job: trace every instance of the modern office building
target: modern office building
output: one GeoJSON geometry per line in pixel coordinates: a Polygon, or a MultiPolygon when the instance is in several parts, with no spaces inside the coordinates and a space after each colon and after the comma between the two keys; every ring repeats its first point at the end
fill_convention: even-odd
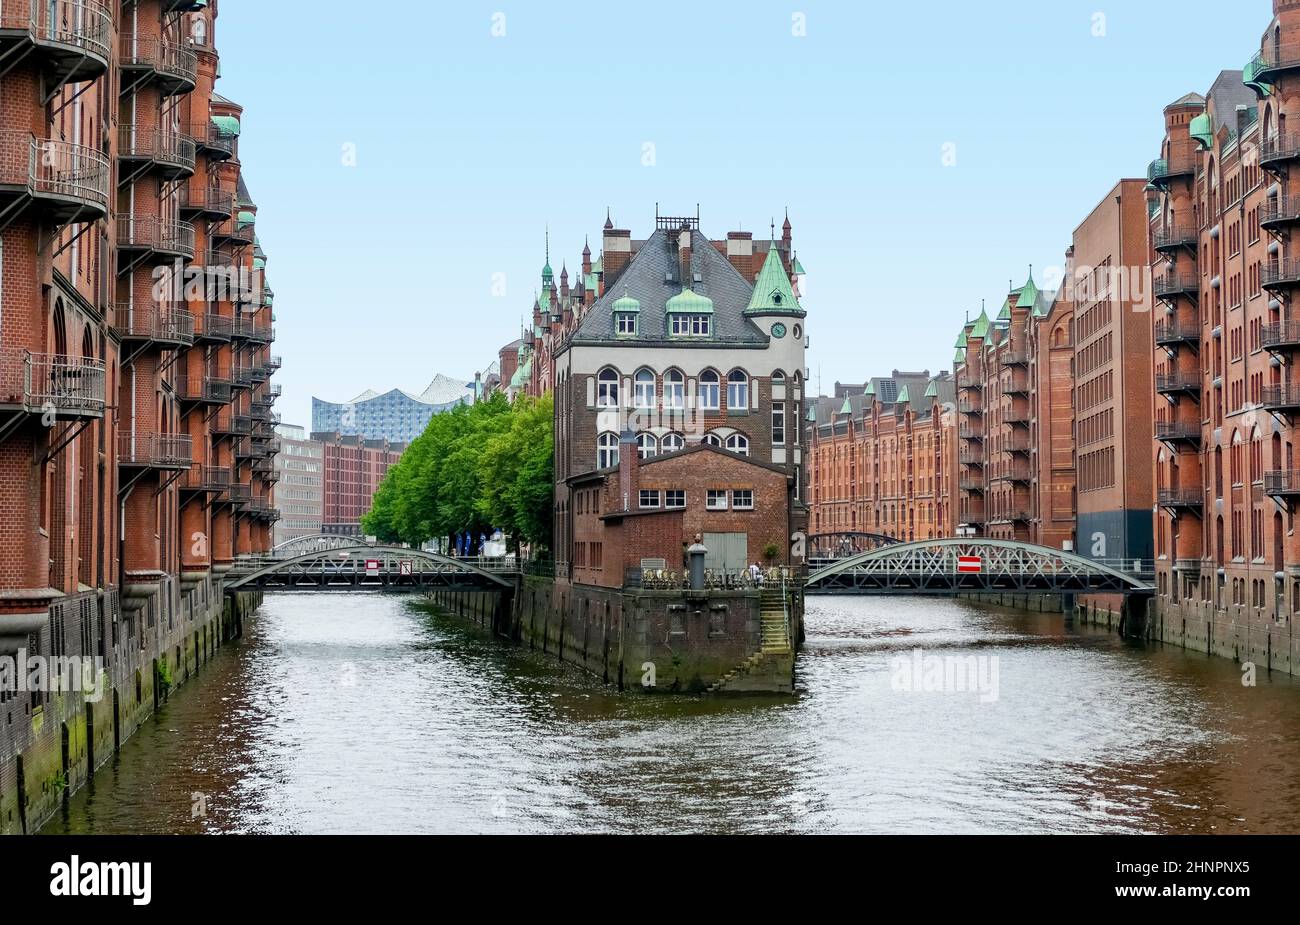
{"type": "Polygon", "coordinates": [[[274,428],[280,440],[280,450],[275,459],[275,468],[279,479],[276,492],[277,507],[281,516],[275,527],[273,542],[276,546],[294,539],[323,534],[324,512],[324,444],[310,438],[304,427],[281,424],[274,428]]]}

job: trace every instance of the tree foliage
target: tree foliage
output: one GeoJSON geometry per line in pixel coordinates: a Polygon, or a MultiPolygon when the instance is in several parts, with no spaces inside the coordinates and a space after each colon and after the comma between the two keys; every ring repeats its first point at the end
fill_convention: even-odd
{"type": "Polygon", "coordinates": [[[553,402],[549,395],[537,400],[522,398],[512,404],[500,393],[487,400],[437,415],[388,472],[362,522],[363,531],[385,542],[405,542],[416,546],[434,538],[450,539],[464,530],[476,535],[500,528],[517,548],[520,542],[550,548],[553,500],[553,402]]]}

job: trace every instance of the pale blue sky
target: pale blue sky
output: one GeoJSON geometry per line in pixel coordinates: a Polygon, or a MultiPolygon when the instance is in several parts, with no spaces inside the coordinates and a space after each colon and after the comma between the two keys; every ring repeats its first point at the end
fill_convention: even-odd
{"type": "Polygon", "coordinates": [[[700,209],[703,230],[715,239],[740,225],[761,234],[788,204],[797,252],[805,268],[811,370],[828,392],[836,379],[859,382],[894,368],[937,370],[950,364],[956,329],[982,299],[999,308],[1009,278],[1022,283],[1028,266],[1059,265],[1073,228],[1121,176],[1141,176],[1159,148],[1162,106],[1189,91],[1205,92],[1221,69],[1244,66],[1272,15],[1269,0],[1157,2],[1150,0],[1006,0],[996,3],[659,2],[655,4],[458,2],[453,8],[375,5],[361,18],[355,4],[224,1],[216,31],[225,74],[217,89],[246,106],[241,153],[275,290],[284,420],[309,425],[310,397],[345,400],[365,388],[422,390],[437,371],[468,378],[518,333],[543,265],[543,228],[550,223],[553,267],[576,269],[585,233],[597,252],[607,204],[617,223],[643,238],[652,228],[656,200],[667,215],[700,209]],[[807,36],[792,36],[793,13],[806,14],[807,36]],[[491,294],[493,273],[505,273],[506,297],[491,294]],[[344,144],[356,145],[357,167],[342,166],[344,144]],[[655,144],[656,166],[641,166],[645,142],[655,144]],[[956,145],[956,165],[942,165],[943,144],[956,145]],[[505,13],[505,36],[491,35],[496,12],[505,13]],[[1105,36],[1093,36],[1096,12],[1105,13],[1105,36]]]}

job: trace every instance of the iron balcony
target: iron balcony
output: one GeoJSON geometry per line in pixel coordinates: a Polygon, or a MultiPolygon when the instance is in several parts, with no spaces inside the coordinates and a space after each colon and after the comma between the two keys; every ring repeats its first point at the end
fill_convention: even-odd
{"type": "Polygon", "coordinates": [[[1012,409],[1004,412],[1002,416],[1003,423],[1021,426],[1027,426],[1030,422],[1030,413],[1026,410],[1018,410],[1012,409]]]}
{"type": "Polygon", "coordinates": [[[959,487],[961,491],[984,493],[985,487],[983,480],[974,478],[963,477],[959,479],[959,487]]]}
{"type": "Polygon", "coordinates": [[[181,401],[197,404],[212,405],[224,405],[230,403],[232,396],[232,382],[228,379],[207,375],[193,375],[179,379],[176,390],[181,401]]]}
{"type": "Polygon", "coordinates": [[[1271,138],[1264,140],[1260,146],[1259,158],[1261,166],[1280,166],[1287,162],[1300,159],[1300,134],[1294,133],[1276,135],[1271,138]]]}
{"type": "Polygon", "coordinates": [[[1003,393],[1007,395],[1027,395],[1030,390],[1030,384],[1027,376],[1012,376],[1003,384],[1003,393]]]}
{"type": "Polygon", "coordinates": [[[166,95],[189,93],[195,89],[198,71],[198,57],[196,51],[185,46],[158,38],[129,33],[121,35],[120,66],[123,72],[122,89],[123,96],[145,82],[153,82],[166,95]]]}
{"type": "Polygon", "coordinates": [[[193,139],[176,132],[130,125],[120,126],[118,154],[120,160],[140,164],[155,171],[164,178],[173,180],[193,176],[196,163],[196,148],[193,139]]]}
{"type": "Polygon", "coordinates": [[[243,505],[249,503],[252,498],[252,492],[251,485],[238,482],[232,481],[224,493],[224,500],[229,503],[235,505],[243,505]]]}
{"type": "Polygon", "coordinates": [[[167,261],[178,258],[193,259],[195,246],[195,230],[193,225],[187,222],[167,220],[152,216],[137,217],[132,214],[118,217],[117,224],[117,242],[119,253],[129,258],[134,254],[142,254],[167,261]]]}
{"type": "Polygon", "coordinates": [[[981,441],[984,439],[982,428],[974,427],[967,424],[962,424],[959,428],[959,435],[962,440],[981,441]]]}
{"type": "Polygon", "coordinates": [[[1199,423],[1156,421],[1155,426],[1155,435],[1158,440],[1170,444],[1184,444],[1199,448],[1202,436],[1202,429],[1199,423]]]}
{"type": "Polygon", "coordinates": [[[1159,489],[1158,494],[1158,504],[1162,507],[1174,510],[1199,510],[1203,508],[1204,502],[1203,490],[1197,488],[1191,489],[1159,489]]]}
{"type": "Polygon", "coordinates": [[[229,218],[234,213],[234,199],[232,194],[216,189],[187,186],[180,206],[181,212],[196,216],[211,219],[229,218]]]}
{"type": "Polygon", "coordinates": [[[1199,325],[1174,322],[1157,322],[1154,329],[1154,335],[1155,343],[1160,346],[1176,346],[1184,344],[1199,345],[1199,325]]]}
{"type": "Polygon", "coordinates": [[[1158,252],[1165,253],[1185,248],[1195,251],[1198,244],[1198,234],[1197,229],[1189,225],[1179,227],[1169,228],[1156,232],[1153,236],[1153,247],[1158,252]]]}
{"type": "Polygon", "coordinates": [[[1170,271],[1154,277],[1153,284],[1153,292],[1156,297],[1167,300],[1182,296],[1194,298],[1199,298],[1199,281],[1195,273],[1178,273],[1170,271]]]}
{"type": "Polygon", "coordinates": [[[1001,355],[1000,359],[1003,365],[1011,367],[1018,366],[1027,366],[1029,361],[1027,350],[1020,350],[1009,350],[1001,355]]]}
{"type": "Polygon", "coordinates": [[[253,223],[242,223],[234,218],[229,218],[220,224],[211,232],[214,238],[224,240],[236,245],[253,245],[255,232],[253,223]]]}
{"type": "Polygon", "coordinates": [[[1292,412],[1300,410],[1300,384],[1292,383],[1264,385],[1261,393],[1262,405],[1270,411],[1292,412]]]}
{"type": "Polygon", "coordinates": [[[1268,200],[1260,207],[1259,220],[1261,226],[1269,230],[1278,229],[1300,223],[1300,196],[1279,196],[1274,200],[1268,200]]]}
{"type": "Polygon", "coordinates": [[[180,482],[180,487],[182,491],[211,494],[218,494],[227,490],[231,483],[231,470],[227,467],[219,467],[196,463],[190,467],[180,482]]]}
{"type": "Polygon", "coordinates": [[[108,71],[111,58],[114,31],[112,9],[101,0],[61,0],[57,3],[46,0],[5,0],[0,5],[0,60],[21,60],[29,54],[35,54],[44,72],[55,86],[75,78],[84,81],[99,77],[108,71]]]}
{"type": "Polygon", "coordinates": [[[1261,285],[1266,289],[1282,289],[1300,284],[1300,260],[1293,259],[1280,260],[1265,264],[1261,277],[1261,285]]]}
{"type": "Polygon", "coordinates": [[[1199,398],[1201,385],[1200,376],[1196,373],[1162,373],[1155,376],[1155,386],[1158,393],[1168,395],[1188,394],[1199,398]]]}
{"type": "Polygon", "coordinates": [[[959,460],[962,465],[975,466],[983,466],[985,461],[982,452],[963,448],[959,453],[959,460]]]}
{"type": "Polygon", "coordinates": [[[252,417],[223,412],[218,418],[212,429],[214,433],[224,435],[246,435],[250,433],[252,426],[252,417]]]}
{"type": "Polygon", "coordinates": [[[1281,321],[1261,326],[1261,344],[1266,348],[1279,351],[1295,349],[1300,346],[1300,322],[1294,321],[1281,321]]]}
{"type": "Polygon", "coordinates": [[[102,360],[55,355],[35,354],[20,350],[0,351],[0,407],[35,414],[52,414],[59,419],[101,418],[105,408],[105,367],[102,360]]]}
{"type": "Polygon", "coordinates": [[[982,413],[982,407],[980,403],[968,401],[962,401],[958,403],[958,409],[959,413],[967,415],[977,415],[982,413]]]}
{"type": "Polygon", "coordinates": [[[959,388],[977,390],[983,388],[983,382],[979,377],[969,373],[960,373],[957,378],[957,384],[959,388]]]}
{"type": "Polygon", "coordinates": [[[192,437],[188,434],[136,434],[119,434],[118,463],[121,468],[133,468],[179,470],[188,470],[192,465],[192,437]]]}
{"type": "Polygon", "coordinates": [[[231,340],[233,332],[233,319],[210,312],[197,316],[198,322],[196,326],[195,338],[196,342],[219,343],[225,343],[231,340]]]}
{"type": "Polygon", "coordinates": [[[56,224],[93,221],[107,216],[110,193],[111,164],[108,157],[90,147],[59,141],[38,138],[30,132],[6,130],[0,132],[0,207],[17,209],[27,202],[56,224]]]}
{"type": "Polygon", "coordinates": [[[1286,73],[1300,68],[1300,44],[1279,44],[1262,51],[1251,60],[1252,79],[1266,84],[1275,85],[1278,77],[1286,73]]]}
{"type": "Polygon", "coordinates": [[[1013,464],[1003,466],[998,474],[994,475],[993,481],[1022,482],[1026,483],[1031,481],[1031,468],[1026,464],[1017,465],[1013,464]]]}
{"type": "Polygon", "coordinates": [[[1194,153],[1189,149],[1171,152],[1169,158],[1160,158],[1151,162],[1148,169],[1148,180],[1151,185],[1166,190],[1174,181],[1194,178],[1196,170],[1196,161],[1194,153]]]}
{"type": "Polygon", "coordinates": [[[214,160],[228,160],[234,157],[236,148],[236,136],[225,134],[210,119],[191,123],[189,133],[195,139],[197,149],[207,155],[214,160]]]}
{"type": "Polygon", "coordinates": [[[1264,488],[1265,494],[1276,497],[1300,497],[1300,470],[1276,470],[1264,472],[1264,488]]]}
{"type": "Polygon", "coordinates": [[[1019,434],[1013,434],[1006,438],[1003,443],[1003,449],[1009,453],[1020,454],[1025,454],[1030,453],[1032,449],[1027,435],[1021,433],[1019,434]]]}
{"type": "Polygon", "coordinates": [[[133,306],[128,303],[118,303],[115,307],[113,328],[124,342],[163,347],[180,347],[192,345],[195,340],[195,326],[194,317],[190,312],[178,309],[160,311],[157,305],[133,306]]]}

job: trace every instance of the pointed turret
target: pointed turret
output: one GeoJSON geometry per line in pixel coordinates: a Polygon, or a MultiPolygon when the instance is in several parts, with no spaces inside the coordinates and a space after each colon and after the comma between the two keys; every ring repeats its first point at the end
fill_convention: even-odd
{"type": "Polygon", "coordinates": [[[804,312],[799,304],[785,270],[775,242],[771,243],[763,266],[755,282],[750,301],[745,311],[746,315],[773,314],[793,314],[802,316],[804,312]]]}

